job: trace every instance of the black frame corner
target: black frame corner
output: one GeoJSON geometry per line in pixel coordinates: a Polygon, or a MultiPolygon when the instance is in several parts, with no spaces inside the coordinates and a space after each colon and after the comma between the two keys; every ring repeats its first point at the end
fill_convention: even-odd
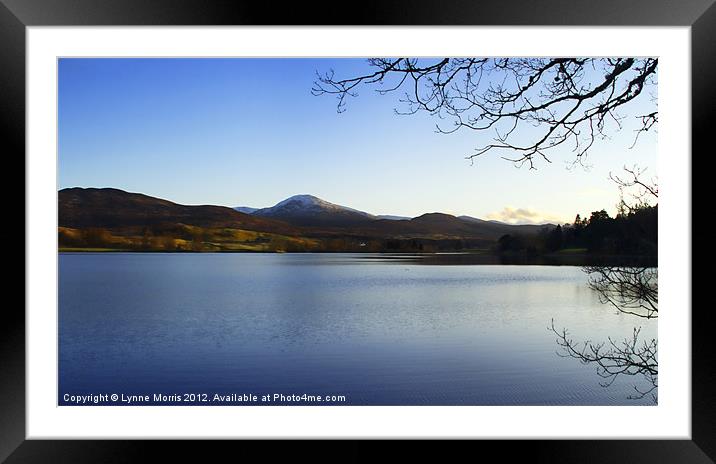
{"type": "MultiPolygon", "coordinates": [[[[16,161],[25,173],[25,35],[27,26],[89,25],[454,25],[691,26],[692,120],[692,153],[708,156],[713,104],[716,99],[716,0],[686,0],[677,4],[666,0],[576,0],[566,3],[560,0],[485,0],[445,0],[439,4],[423,0],[378,1],[323,7],[315,4],[295,3],[282,9],[269,2],[199,0],[0,0],[0,114],[5,136],[3,140],[5,159],[16,161]]],[[[692,440],[576,440],[518,441],[508,444],[500,441],[460,442],[442,446],[440,451],[429,451],[422,442],[402,443],[389,452],[375,450],[375,442],[333,441],[317,450],[309,447],[311,442],[293,442],[284,446],[242,442],[239,446],[275,456],[278,452],[287,457],[327,455],[338,460],[372,460],[375,456],[405,458],[434,456],[444,458],[455,452],[484,456],[491,452],[507,455],[516,454],[539,461],[576,462],[716,462],[716,372],[711,337],[716,327],[708,306],[692,306],[692,440]]],[[[237,445],[233,442],[89,440],[70,441],[25,440],[25,314],[13,303],[7,303],[0,328],[0,461],[78,463],[141,461],[158,452],[164,460],[174,456],[184,458],[228,451],[237,445]]],[[[705,171],[691,169],[694,175],[692,187],[693,211],[706,211],[704,186],[710,182],[698,179],[705,171]]],[[[692,254],[692,293],[705,287],[704,274],[695,272],[706,256],[692,254]]],[[[706,243],[707,228],[695,229],[692,218],[692,243],[706,243]]]]}

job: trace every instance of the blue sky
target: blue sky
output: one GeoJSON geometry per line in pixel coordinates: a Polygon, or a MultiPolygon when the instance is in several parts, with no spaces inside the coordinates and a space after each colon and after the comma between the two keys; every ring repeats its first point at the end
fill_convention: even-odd
{"type": "Polygon", "coordinates": [[[400,106],[398,94],[381,95],[363,88],[358,98],[349,99],[346,113],[337,114],[334,97],[310,95],[316,71],[335,70],[338,75],[350,76],[368,70],[364,59],[70,59],[59,61],[59,187],[113,187],[158,197],[185,204],[268,207],[291,195],[309,193],[329,201],[377,214],[414,216],[435,211],[486,218],[526,221],[570,221],[577,215],[604,208],[613,215],[619,191],[608,178],[610,172],[618,173],[625,164],[647,167],[648,176],[656,176],[656,135],[649,133],[631,150],[636,122],[627,118],[626,128],[594,146],[587,159],[588,167],[570,167],[575,155],[567,148],[553,154],[551,164],[539,162],[537,170],[519,169],[495,153],[482,156],[473,165],[463,157],[489,141],[493,133],[459,132],[449,135],[435,133],[435,119],[425,114],[398,116],[392,110],[400,106]]]}

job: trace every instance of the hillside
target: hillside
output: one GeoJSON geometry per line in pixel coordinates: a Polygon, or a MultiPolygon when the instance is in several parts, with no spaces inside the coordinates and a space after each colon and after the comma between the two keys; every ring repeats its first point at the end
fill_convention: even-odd
{"type": "Polygon", "coordinates": [[[232,228],[290,234],[299,234],[298,230],[283,222],[262,218],[239,212],[227,207],[207,205],[197,206],[187,206],[137,193],[131,193],[111,188],[70,188],[58,191],[58,222],[60,227],[77,228],[108,228],[163,227],[181,224],[199,227],[218,228],[232,228]]]}
{"type": "Polygon", "coordinates": [[[410,219],[386,219],[347,207],[334,204],[310,195],[300,195],[288,198],[272,207],[259,209],[247,208],[248,214],[233,208],[212,205],[188,206],[161,199],[111,188],[68,188],[58,192],[60,248],[75,249],[117,249],[155,251],[421,251],[427,252],[490,248],[504,234],[533,235],[550,226],[519,226],[479,220],[468,220],[443,213],[431,213],[410,219]]]}

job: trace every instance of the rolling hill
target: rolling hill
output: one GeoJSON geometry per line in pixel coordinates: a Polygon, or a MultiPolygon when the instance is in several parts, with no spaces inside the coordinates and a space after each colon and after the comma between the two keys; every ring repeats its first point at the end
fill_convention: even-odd
{"type": "Polygon", "coordinates": [[[223,227],[291,234],[299,234],[298,230],[283,222],[263,218],[239,212],[227,207],[210,205],[194,206],[183,205],[137,193],[132,193],[112,188],[69,188],[58,191],[58,223],[60,227],[79,228],[119,228],[167,226],[181,224],[200,227],[217,228],[223,227]]]}
{"type": "Polygon", "coordinates": [[[137,193],[132,193],[112,188],[69,188],[58,191],[60,245],[69,248],[121,248],[145,250],[240,251],[377,251],[395,250],[430,251],[488,248],[504,234],[535,235],[552,225],[513,225],[439,213],[429,213],[410,219],[383,218],[348,207],[334,204],[311,195],[293,196],[271,207],[258,209],[248,208],[243,213],[235,208],[209,205],[189,206],[137,193]]]}

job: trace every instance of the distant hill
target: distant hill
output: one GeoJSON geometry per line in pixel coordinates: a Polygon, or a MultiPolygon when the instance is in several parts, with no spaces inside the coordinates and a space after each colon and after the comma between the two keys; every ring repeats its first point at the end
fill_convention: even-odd
{"type": "Polygon", "coordinates": [[[247,213],[233,208],[212,205],[188,206],[161,199],[111,188],[69,188],[58,191],[60,245],[68,248],[191,251],[449,251],[491,248],[503,234],[536,236],[539,232],[554,227],[550,225],[513,225],[440,213],[429,213],[413,218],[386,218],[328,202],[312,195],[296,195],[280,202],[273,207],[260,209],[246,208],[247,213]]]}
{"type": "Polygon", "coordinates": [[[318,227],[350,227],[371,222],[376,218],[367,213],[326,201],[312,195],[302,194],[293,196],[276,204],[272,207],[259,209],[252,212],[253,216],[278,219],[297,226],[318,227]]]}
{"type": "Polygon", "coordinates": [[[227,207],[207,205],[199,206],[187,206],[137,193],[132,193],[112,188],[69,188],[58,191],[59,212],[58,217],[60,227],[79,228],[105,228],[109,229],[120,228],[167,226],[179,224],[215,228],[222,227],[291,234],[299,232],[286,223],[254,216],[239,212],[227,207]]]}
{"type": "Polygon", "coordinates": [[[457,217],[442,213],[429,213],[413,218],[389,215],[374,215],[345,206],[335,204],[312,195],[303,194],[290,197],[278,203],[273,207],[257,209],[244,207],[243,211],[256,216],[277,219],[299,227],[315,229],[315,231],[330,232],[342,231],[346,233],[374,236],[467,237],[495,240],[505,234],[535,234],[555,226],[550,224],[542,225],[515,225],[464,216],[457,217]]]}
{"type": "Polygon", "coordinates": [[[545,229],[550,229],[554,227],[550,225],[513,225],[480,220],[476,221],[467,220],[444,213],[428,213],[411,219],[399,221],[382,219],[375,221],[364,227],[373,234],[389,236],[436,237],[471,238],[489,240],[496,240],[504,234],[534,235],[545,229]]]}
{"type": "Polygon", "coordinates": [[[232,208],[235,210],[246,214],[250,214],[256,211],[259,208],[255,208],[244,206],[239,206],[232,208]]]}
{"type": "Polygon", "coordinates": [[[412,218],[404,216],[388,215],[377,215],[376,218],[378,219],[397,220],[409,220],[412,218]]]}
{"type": "Polygon", "coordinates": [[[556,224],[546,223],[548,224],[509,224],[494,220],[485,220],[464,215],[457,217],[461,220],[475,224],[479,224],[485,227],[494,227],[495,230],[505,230],[505,233],[510,233],[509,230],[515,231],[518,230],[523,233],[537,233],[545,229],[551,229],[556,227],[556,224]]]}

